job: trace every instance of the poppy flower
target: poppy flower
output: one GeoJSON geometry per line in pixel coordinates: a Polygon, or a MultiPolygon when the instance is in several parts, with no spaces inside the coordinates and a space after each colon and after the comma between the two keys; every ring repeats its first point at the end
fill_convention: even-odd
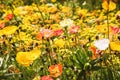
{"type": "Polygon", "coordinates": [[[0,28],[4,28],[5,26],[5,22],[1,22],[3,23],[0,23],[0,28]]]}
{"type": "Polygon", "coordinates": [[[118,51],[120,51],[120,42],[118,41],[114,41],[116,42],[110,42],[110,46],[111,50],[118,51]]]}
{"type": "Polygon", "coordinates": [[[42,29],[41,32],[40,32],[45,39],[48,38],[52,37],[54,33],[52,30],[48,29],[42,29]]]}
{"type": "Polygon", "coordinates": [[[17,26],[8,26],[2,29],[2,30],[4,34],[5,35],[9,35],[15,33],[18,28],[17,26]]]}
{"type": "Polygon", "coordinates": [[[55,41],[54,41],[56,46],[60,48],[64,47],[65,43],[66,42],[62,39],[55,39],[55,41]]]}
{"type": "Polygon", "coordinates": [[[62,73],[62,64],[57,64],[55,65],[51,65],[49,68],[50,75],[53,77],[57,77],[61,75],[62,73]]]}
{"type": "Polygon", "coordinates": [[[111,26],[112,33],[115,34],[119,33],[120,32],[120,28],[114,27],[111,26]]]}
{"type": "Polygon", "coordinates": [[[11,20],[14,16],[14,14],[9,14],[5,17],[7,20],[11,20]]]}
{"type": "Polygon", "coordinates": [[[54,33],[55,36],[60,36],[63,32],[63,30],[61,29],[57,30],[55,30],[54,33]]]}
{"type": "Polygon", "coordinates": [[[61,27],[69,27],[74,25],[74,21],[70,19],[65,19],[61,21],[60,24],[61,27]]]}
{"type": "Polygon", "coordinates": [[[105,38],[98,40],[94,41],[94,46],[100,50],[105,50],[109,47],[109,43],[110,43],[109,39],[106,39],[105,38]]]}
{"type": "Polygon", "coordinates": [[[19,64],[23,64],[22,65],[27,67],[28,66],[33,63],[34,60],[38,58],[39,58],[40,54],[41,54],[40,50],[35,48],[36,49],[31,50],[33,51],[27,52],[18,52],[16,55],[16,60],[19,64]]]}
{"type": "Polygon", "coordinates": [[[108,3],[109,2],[105,0],[102,4],[102,8],[106,10],[112,11],[112,10],[116,9],[116,4],[115,3],[111,1],[108,3]]]}
{"type": "Polygon", "coordinates": [[[92,52],[92,60],[93,60],[99,57],[101,53],[101,50],[99,50],[94,47],[90,47],[90,49],[92,52]]]}
{"type": "Polygon", "coordinates": [[[73,34],[79,32],[77,31],[81,28],[78,26],[72,26],[69,31],[69,32],[73,34]]]}
{"type": "Polygon", "coordinates": [[[49,76],[43,76],[42,75],[41,80],[53,80],[53,78],[48,75],[49,76]]]}
{"type": "Polygon", "coordinates": [[[39,32],[36,36],[36,37],[38,40],[42,40],[42,34],[40,33],[39,32]]]}

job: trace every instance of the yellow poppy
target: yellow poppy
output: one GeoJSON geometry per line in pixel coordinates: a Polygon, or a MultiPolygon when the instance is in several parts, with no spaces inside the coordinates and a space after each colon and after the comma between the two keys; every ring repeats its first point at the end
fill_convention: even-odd
{"type": "Polygon", "coordinates": [[[23,65],[24,66],[28,66],[33,63],[33,61],[39,57],[41,53],[40,50],[36,49],[31,50],[33,51],[27,52],[18,52],[16,56],[16,59],[18,63],[23,65]]]}
{"type": "Polygon", "coordinates": [[[31,59],[32,60],[33,60],[37,59],[40,55],[41,53],[39,49],[36,48],[34,49],[32,51],[31,50],[29,54],[31,59]]]}
{"type": "Polygon", "coordinates": [[[55,39],[55,44],[56,46],[61,48],[64,47],[65,43],[66,42],[62,39],[57,39],[56,41],[55,39]]]}
{"type": "Polygon", "coordinates": [[[116,41],[117,42],[110,42],[110,46],[112,50],[119,51],[120,51],[120,42],[116,41]]]}
{"type": "Polygon", "coordinates": [[[102,8],[106,10],[112,11],[112,10],[116,9],[116,4],[114,2],[110,1],[109,3],[106,1],[105,0],[102,4],[102,8]]]}
{"type": "Polygon", "coordinates": [[[16,56],[16,59],[18,63],[23,65],[24,66],[28,66],[33,63],[33,59],[32,61],[30,58],[29,52],[18,52],[16,56]]]}
{"type": "Polygon", "coordinates": [[[4,28],[3,27],[3,31],[4,35],[9,35],[15,33],[15,31],[19,28],[16,26],[9,26],[4,28]]]}

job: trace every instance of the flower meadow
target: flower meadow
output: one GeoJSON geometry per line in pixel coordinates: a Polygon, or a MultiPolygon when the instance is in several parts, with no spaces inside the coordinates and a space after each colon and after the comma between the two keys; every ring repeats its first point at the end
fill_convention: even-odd
{"type": "Polygon", "coordinates": [[[98,0],[98,2],[91,0],[33,0],[0,0],[0,80],[119,80],[120,78],[120,19],[119,0],[98,0]],[[89,4],[95,2],[93,5],[89,4]]]}

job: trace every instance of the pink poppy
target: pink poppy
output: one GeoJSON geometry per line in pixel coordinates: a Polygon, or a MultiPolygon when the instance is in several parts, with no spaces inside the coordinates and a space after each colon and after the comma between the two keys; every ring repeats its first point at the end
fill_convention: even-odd
{"type": "Polygon", "coordinates": [[[63,32],[63,30],[61,29],[57,30],[55,30],[54,33],[55,36],[60,36],[63,32]]]}
{"type": "Polygon", "coordinates": [[[48,75],[49,76],[44,76],[40,79],[43,80],[53,80],[53,78],[48,75]]]}
{"type": "Polygon", "coordinates": [[[111,26],[112,33],[115,34],[119,33],[120,32],[120,28],[115,27],[111,26]]]}
{"type": "Polygon", "coordinates": [[[40,33],[41,33],[44,38],[49,38],[53,36],[54,32],[52,30],[48,29],[42,29],[40,33]]]}
{"type": "Polygon", "coordinates": [[[78,26],[72,26],[69,31],[69,32],[73,34],[78,32],[78,31],[80,27],[78,26]]]}
{"type": "Polygon", "coordinates": [[[14,16],[14,14],[9,14],[5,17],[7,20],[11,20],[14,16]]]}

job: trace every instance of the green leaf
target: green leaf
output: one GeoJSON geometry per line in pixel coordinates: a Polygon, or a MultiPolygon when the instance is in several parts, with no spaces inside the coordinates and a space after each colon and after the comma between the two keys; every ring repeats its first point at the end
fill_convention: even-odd
{"type": "Polygon", "coordinates": [[[108,74],[109,80],[114,80],[113,77],[113,73],[111,69],[108,69],[108,74]]]}

